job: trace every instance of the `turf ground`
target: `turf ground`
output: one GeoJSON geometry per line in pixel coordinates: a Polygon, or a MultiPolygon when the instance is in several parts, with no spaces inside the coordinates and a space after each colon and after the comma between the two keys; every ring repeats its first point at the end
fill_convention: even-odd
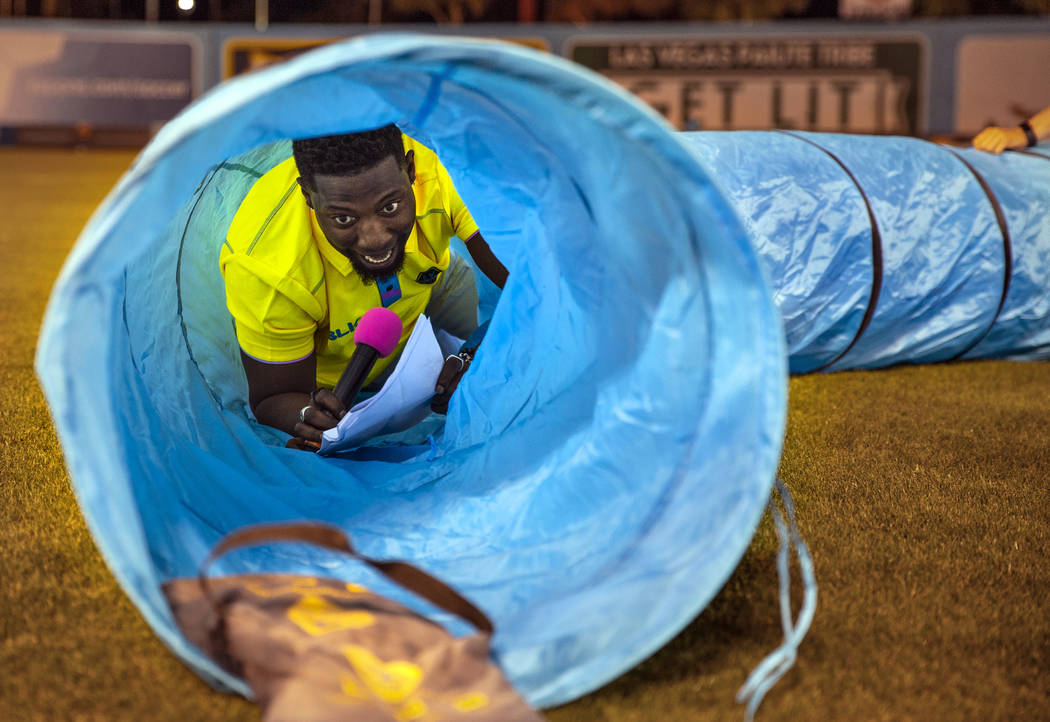
{"type": "MultiPolygon", "coordinates": [[[[814,557],[820,593],[816,618],[793,670],[767,695],[758,720],[1050,720],[1050,363],[976,362],[796,378],[791,381],[788,428],[780,473],[794,491],[801,529],[814,557]]],[[[133,158],[128,152],[0,149],[0,721],[123,720],[180,721],[259,720],[254,704],[212,691],[163,647],[116,585],[96,551],[78,509],[31,363],[46,299],[60,265],[87,217],[133,158]]],[[[732,697],[751,669],[781,641],[776,603],[775,537],[767,517],[732,578],[699,618],[656,655],[600,691],[546,714],[554,722],[669,722],[744,718],[732,697]]]]}

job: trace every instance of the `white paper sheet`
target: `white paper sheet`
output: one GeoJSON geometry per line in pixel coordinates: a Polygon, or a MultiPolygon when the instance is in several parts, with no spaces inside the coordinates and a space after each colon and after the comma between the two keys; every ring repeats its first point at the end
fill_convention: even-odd
{"type": "Polygon", "coordinates": [[[354,406],[334,428],[324,431],[320,453],[325,454],[348,450],[360,446],[373,437],[403,431],[417,424],[430,414],[429,403],[434,394],[434,387],[447,354],[456,352],[462,342],[441,330],[435,332],[428,317],[420,315],[395,368],[378,393],[354,406]]]}

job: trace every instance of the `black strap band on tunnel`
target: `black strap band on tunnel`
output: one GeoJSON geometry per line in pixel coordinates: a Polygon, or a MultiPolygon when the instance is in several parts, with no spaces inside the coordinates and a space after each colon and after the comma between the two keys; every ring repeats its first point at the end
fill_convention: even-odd
{"type": "Polygon", "coordinates": [[[224,404],[201,369],[189,340],[188,330],[183,312],[184,307],[182,281],[183,258],[188,230],[194,219],[198,206],[206,191],[221,171],[225,170],[243,173],[258,179],[263,175],[256,169],[240,164],[224,161],[210,169],[205,175],[194,192],[195,198],[187,217],[180,236],[176,265],[175,281],[177,298],[177,312],[183,339],[189,360],[199,375],[216,405],[220,408],[224,408],[224,404]]]}
{"type": "Polygon", "coordinates": [[[857,343],[867,328],[874,314],[880,294],[883,276],[883,259],[881,235],[869,200],[856,178],[841,160],[831,151],[810,139],[790,131],[778,130],[778,132],[794,137],[819,149],[835,161],[856,187],[866,207],[870,224],[872,244],[872,263],[873,271],[872,288],[862,321],[850,343],[833,358],[816,369],[812,373],[824,371],[843,358],[857,343]]]}
{"type": "Polygon", "coordinates": [[[960,359],[978,345],[990,332],[996,323],[1005,303],[1010,286],[1010,281],[1012,274],[1012,243],[1004,212],[998,199],[984,177],[955,149],[939,145],[940,148],[946,148],[969,170],[984,192],[994,212],[1002,238],[1004,259],[1004,275],[1000,299],[993,318],[984,331],[961,351],[950,358],[951,361],[960,359]]]}

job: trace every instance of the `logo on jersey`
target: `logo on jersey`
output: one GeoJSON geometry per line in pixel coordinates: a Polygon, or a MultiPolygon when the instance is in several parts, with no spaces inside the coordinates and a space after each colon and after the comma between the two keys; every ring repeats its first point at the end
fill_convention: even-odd
{"type": "Polygon", "coordinates": [[[416,278],[416,282],[422,284],[431,285],[435,283],[441,271],[438,267],[432,267],[431,268],[420,273],[416,278]]]}
{"type": "Polygon", "coordinates": [[[360,319],[355,322],[347,322],[345,330],[342,328],[330,331],[329,336],[329,341],[334,341],[347,336],[352,336],[355,328],[360,319]]]}

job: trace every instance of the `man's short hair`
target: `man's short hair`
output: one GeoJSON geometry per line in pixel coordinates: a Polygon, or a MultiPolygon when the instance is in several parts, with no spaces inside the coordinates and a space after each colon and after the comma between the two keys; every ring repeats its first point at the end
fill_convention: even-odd
{"type": "Polygon", "coordinates": [[[376,129],[354,133],[294,140],[292,144],[293,154],[300,175],[309,186],[315,187],[315,175],[353,175],[373,168],[387,157],[393,155],[403,169],[406,165],[406,158],[400,130],[393,124],[376,129]]]}

